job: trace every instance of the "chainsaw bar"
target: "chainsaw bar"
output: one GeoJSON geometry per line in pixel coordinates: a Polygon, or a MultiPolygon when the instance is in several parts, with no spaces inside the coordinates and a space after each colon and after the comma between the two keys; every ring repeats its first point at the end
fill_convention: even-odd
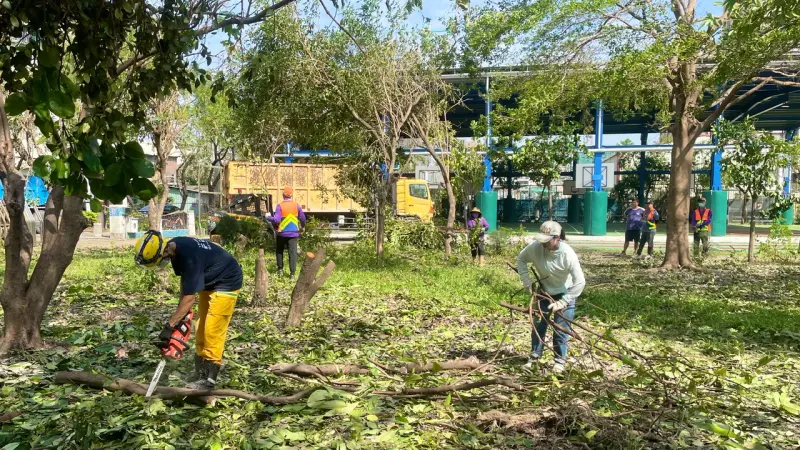
{"type": "Polygon", "coordinates": [[[166,359],[162,358],[157,367],[149,386],[145,396],[146,398],[150,397],[155,390],[157,386],[166,364],[166,359]]]}

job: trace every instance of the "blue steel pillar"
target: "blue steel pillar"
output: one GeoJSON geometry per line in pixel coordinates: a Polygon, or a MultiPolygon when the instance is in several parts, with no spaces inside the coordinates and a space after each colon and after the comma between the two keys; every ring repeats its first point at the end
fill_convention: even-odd
{"type": "MultiPolygon", "coordinates": [[[[638,196],[639,204],[644,207],[646,201],[645,197],[646,181],[647,176],[646,169],[646,152],[640,152],[640,157],[638,173],[639,178],[638,193],[637,191],[638,196]]],[[[648,133],[643,131],[640,136],[640,145],[645,146],[647,145],[647,139],[648,133]]]]}
{"type": "Polygon", "coordinates": [[[602,181],[603,147],[602,143],[603,129],[603,106],[602,101],[598,100],[596,106],[595,129],[595,145],[592,181],[592,188],[591,192],[587,192],[584,203],[584,234],[592,236],[604,236],[606,233],[608,200],[608,193],[603,190],[602,181]]]}
{"type": "MultiPolygon", "coordinates": [[[[721,168],[722,150],[716,148],[712,154],[711,160],[710,189],[704,192],[703,194],[707,201],[707,207],[712,210],[711,236],[725,236],[727,231],[728,201],[728,192],[722,188],[722,177],[721,168]]],[[[718,140],[712,136],[712,142],[717,144],[718,140]]]]}
{"type": "MultiPolygon", "coordinates": [[[[791,170],[792,168],[790,164],[786,169],[784,180],[784,196],[789,197],[791,193],[791,170]]],[[[783,213],[783,217],[787,225],[793,224],[794,220],[794,204],[788,210],[783,213]]],[[[786,132],[786,140],[790,141],[794,139],[796,132],[797,131],[793,129],[786,132]]]]}
{"type": "Polygon", "coordinates": [[[489,94],[490,83],[488,75],[485,82],[486,94],[486,103],[485,112],[487,120],[487,129],[486,148],[487,152],[484,159],[485,173],[482,191],[476,197],[476,205],[481,211],[489,226],[489,231],[495,230],[497,226],[497,202],[498,198],[497,193],[493,191],[491,183],[492,169],[492,165],[489,152],[492,146],[491,132],[492,128],[491,116],[492,106],[489,94]]]}

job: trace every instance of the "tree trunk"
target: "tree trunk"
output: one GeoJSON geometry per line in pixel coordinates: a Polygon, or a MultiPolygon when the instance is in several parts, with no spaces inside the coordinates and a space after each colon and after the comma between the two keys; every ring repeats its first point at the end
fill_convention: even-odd
{"type": "Polygon", "coordinates": [[[221,167],[230,149],[220,149],[219,142],[212,142],[213,159],[208,174],[208,188],[209,192],[217,192],[216,188],[220,181],[221,175],[221,167]]]}
{"type": "MultiPolygon", "coordinates": [[[[177,167],[176,174],[177,181],[180,192],[181,198],[180,210],[184,212],[188,197],[188,186],[186,178],[186,173],[193,160],[195,155],[191,154],[183,160],[181,164],[177,167]]],[[[200,197],[199,189],[197,190],[198,202],[200,197]]]]}
{"type": "Polygon", "coordinates": [[[385,214],[387,197],[386,194],[386,187],[382,182],[377,197],[375,239],[376,253],[378,257],[382,257],[384,252],[385,228],[385,214]]]}
{"type": "Polygon", "coordinates": [[[745,193],[743,196],[744,197],[743,202],[741,213],[741,224],[745,224],[747,221],[747,211],[748,197],[745,193]]]}
{"type": "Polygon", "coordinates": [[[181,197],[180,210],[183,211],[186,205],[188,196],[188,191],[185,189],[181,189],[181,197]]]}
{"type": "Polygon", "coordinates": [[[325,252],[322,248],[313,253],[307,253],[299,275],[291,296],[291,303],[285,324],[288,327],[299,327],[302,321],[302,317],[310,301],[319,289],[325,282],[335,268],[335,263],[329,262],[325,268],[318,277],[317,274],[325,257],[325,252]]]}
{"type": "Polygon", "coordinates": [[[452,252],[452,243],[456,212],[456,202],[451,180],[449,174],[444,179],[445,186],[448,198],[448,214],[446,228],[446,234],[444,244],[445,254],[449,256],[452,252]]]}
{"type": "Polygon", "coordinates": [[[166,170],[168,156],[172,148],[172,142],[168,140],[162,139],[162,134],[154,131],[153,136],[156,153],[155,176],[157,185],[160,189],[159,195],[148,201],[149,208],[148,213],[149,228],[158,231],[162,231],[162,220],[163,212],[169,196],[169,191],[168,180],[166,170]]]}
{"type": "Polygon", "coordinates": [[[452,252],[451,244],[453,237],[453,231],[455,220],[456,211],[455,196],[452,185],[449,169],[444,162],[435,152],[435,147],[426,139],[423,141],[426,143],[425,147],[428,152],[436,163],[442,175],[448,199],[448,213],[444,243],[445,254],[449,256],[452,252]]]}
{"type": "Polygon", "coordinates": [[[549,220],[553,221],[553,207],[552,188],[552,181],[548,182],[547,186],[548,192],[548,216],[549,220]]]}
{"type": "Polygon", "coordinates": [[[544,202],[544,198],[542,193],[540,193],[539,198],[539,199],[534,210],[537,214],[534,218],[536,222],[540,222],[544,216],[543,212],[544,202]]]}
{"type": "Polygon", "coordinates": [[[673,146],[671,154],[671,173],[668,194],[667,208],[668,212],[666,254],[662,267],[671,269],[685,267],[693,267],[690,257],[688,234],[688,221],[690,205],[690,177],[692,168],[695,139],[691,138],[689,112],[687,112],[674,124],[673,137],[673,146]]]}
{"type": "Polygon", "coordinates": [[[751,263],[754,261],[754,254],[755,232],[755,227],[756,223],[755,216],[755,202],[756,204],[755,198],[751,201],[750,224],[749,236],[748,251],[748,262],[751,263]]]}
{"type": "Polygon", "coordinates": [[[67,267],[71,263],[76,245],[87,222],[82,213],[83,199],[64,195],[62,187],[57,186],[52,189],[48,199],[42,233],[42,252],[29,280],[28,272],[33,241],[24,220],[24,181],[18,173],[10,173],[7,178],[6,195],[11,222],[5,246],[6,252],[6,272],[0,299],[4,312],[4,335],[0,345],[0,355],[10,351],[40,348],[43,344],[39,329],[50,301],[67,267]]]}
{"type": "Polygon", "coordinates": [[[264,249],[259,249],[259,253],[256,261],[255,270],[255,286],[253,302],[257,305],[261,304],[265,301],[268,288],[268,273],[267,271],[264,253],[264,249]]]}

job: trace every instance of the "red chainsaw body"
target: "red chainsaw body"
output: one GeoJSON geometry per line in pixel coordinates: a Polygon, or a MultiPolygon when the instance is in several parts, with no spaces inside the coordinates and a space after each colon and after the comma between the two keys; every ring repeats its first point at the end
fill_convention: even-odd
{"type": "Polygon", "coordinates": [[[179,359],[183,356],[184,351],[188,348],[188,343],[191,332],[191,322],[193,318],[193,311],[189,311],[184,318],[175,328],[171,336],[167,348],[161,348],[162,356],[166,358],[179,359]]]}

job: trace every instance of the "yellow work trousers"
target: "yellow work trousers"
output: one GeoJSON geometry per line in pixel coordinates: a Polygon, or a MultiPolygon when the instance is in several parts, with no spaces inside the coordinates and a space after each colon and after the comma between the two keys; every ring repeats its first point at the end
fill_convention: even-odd
{"type": "Polygon", "coordinates": [[[222,361],[222,356],[228,328],[232,315],[239,291],[232,292],[202,291],[198,294],[199,298],[199,311],[196,332],[196,354],[206,360],[220,365],[222,361]]]}

